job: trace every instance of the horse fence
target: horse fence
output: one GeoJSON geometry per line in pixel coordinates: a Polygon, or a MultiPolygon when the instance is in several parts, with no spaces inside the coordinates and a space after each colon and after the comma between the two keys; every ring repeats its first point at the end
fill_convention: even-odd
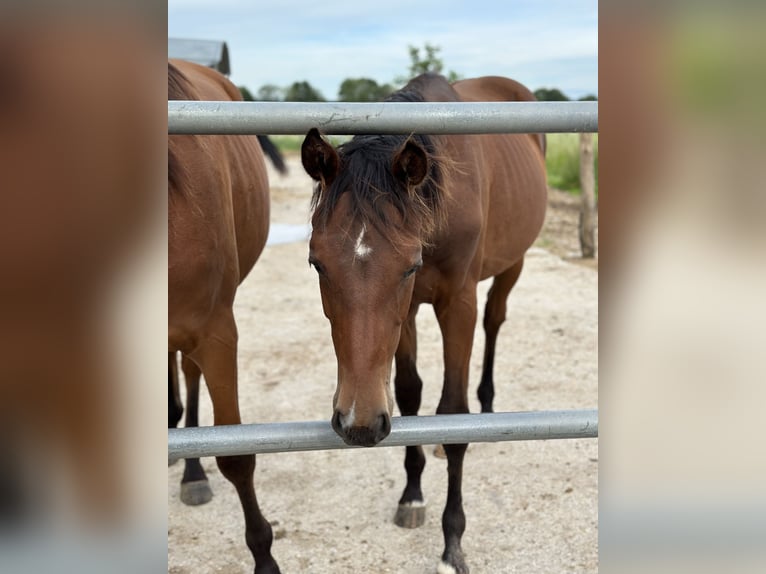
{"type": "Polygon", "coordinates": [[[276,135],[289,134],[305,134],[314,126],[327,135],[350,135],[370,133],[393,134],[426,133],[430,134],[594,132],[598,130],[598,102],[390,102],[372,103],[239,102],[169,101],[168,106],[168,131],[172,134],[262,134],[276,135]]]}
{"type": "MultiPolygon", "coordinates": [[[[391,433],[379,446],[404,446],[428,444],[445,444],[574,438],[592,438],[598,435],[598,414],[596,410],[565,410],[555,411],[507,413],[463,414],[410,417],[393,417],[391,433]]],[[[250,424],[169,429],[169,459],[214,456],[354,448],[346,445],[330,426],[329,421],[250,424]]]]}
{"type": "MultiPolygon", "coordinates": [[[[302,135],[315,126],[328,135],[429,133],[438,134],[598,132],[598,102],[488,102],[412,103],[408,102],[356,103],[241,102],[168,101],[168,134],[287,134],[302,135]]],[[[598,411],[593,409],[506,413],[460,414],[417,417],[393,417],[391,434],[380,443],[378,447],[407,445],[585,438],[598,437],[598,411]]],[[[168,430],[168,459],[197,457],[350,448],[334,432],[328,421],[257,424],[172,429],[168,430]]]]}

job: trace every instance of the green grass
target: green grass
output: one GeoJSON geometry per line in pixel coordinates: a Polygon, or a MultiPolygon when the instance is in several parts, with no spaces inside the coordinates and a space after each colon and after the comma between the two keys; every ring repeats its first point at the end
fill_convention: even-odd
{"type": "MultiPolygon", "coordinates": [[[[580,175],[579,134],[573,133],[556,133],[547,135],[547,142],[546,163],[549,185],[554,188],[564,190],[574,194],[580,194],[580,175]]],[[[593,141],[595,169],[595,192],[598,196],[598,134],[594,134],[593,141]]]]}

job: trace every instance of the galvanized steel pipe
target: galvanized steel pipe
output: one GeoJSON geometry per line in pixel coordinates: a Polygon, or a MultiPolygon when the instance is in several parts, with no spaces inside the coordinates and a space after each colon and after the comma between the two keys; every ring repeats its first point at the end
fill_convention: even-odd
{"type": "Polygon", "coordinates": [[[598,132],[598,102],[385,102],[380,103],[230,102],[168,101],[168,134],[263,134],[272,135],[289,134],[304,135],[311,127],[316,127],[326,134],[344,135],[365,134],[407,134],[411,133],[440,134],[519,133],[598,132]]]}
{"type": "MultiPolygon", "coordinates": [[[[462,414],[393,418],[391,434],[377,446],[396,446],[555,439],[594,438],[598,436],[598,411],[594,409],[504,413],[462,414]]],[[[168,459],[216,456],[353,448],[346,445],[332,429],[328,421],[230,425],[226,426],[168,429],[168,459]]]]}

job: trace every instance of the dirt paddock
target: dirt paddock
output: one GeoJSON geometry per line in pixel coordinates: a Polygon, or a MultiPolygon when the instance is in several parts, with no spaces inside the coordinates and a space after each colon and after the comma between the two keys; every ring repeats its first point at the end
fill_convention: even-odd
{"type": "MultiPolygon", "coordinates": [[[[435,572],[442,551],[441,516],[446,496],[446,461],[433,456],[433,449],[427,446],[423,488],[428,507],[425,525],[408,531],[393,525],[393,516],[405,482],[403,447],[258,455],[255,480],[262,511],[275,527],[273,553],[284,573],[392,573],[419,574],[435,572]]],[[[598,441],[593,439],[470,444],[465,461],[463,494],[467,525],[462,544],[471,573],[598,572],[598,441]]],[[[521,278],[509,298],[508,318],[499,334],[495,372],[495,411],[595,408],[597,404],[598,265],[577,262],[577,199],[552,190],[546,226],[536,246],[529,253],[521,278]]],[[[315,273],[307,264],[307,241],[269,245],[239,291],[235,308],[239,331],[240,400],[243,423],[330,419],[336,365],[327,320],[323,317],[315,273]]],[[[244,542],[243,518],[234,489],[219,473],[213,459],[203,459],[215,497],[206,506],[186,507],[179,500],[182,463],[168,468],[168,571],[172,574],[253,572],[252,558],[244,542]]],[[[287,159],[291,174],[281,179],[272,170],[272,223],[306,225],[311,184],[296,155],[287,159]]],[[[418,316],[419,369],[424,385],[421,414],[433,414],[439,398],[441,379],[441,339],[431,307],[423,306],[418,316]]],[[[471,365],[470,412],[480,411],[475,393],[480,373],[484,336],[479,319],[471,365]]],[[[212,424],[210,401],[203,390],[199,423],[212,424]]],[[[479,307],[482,313],[489,282],[480,284],[479,307]]]]}

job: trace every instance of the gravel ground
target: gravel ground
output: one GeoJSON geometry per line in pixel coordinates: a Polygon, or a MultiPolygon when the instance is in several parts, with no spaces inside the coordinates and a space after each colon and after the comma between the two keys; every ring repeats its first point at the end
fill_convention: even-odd
{"type": "MultiPolygon", "coordinates": [[[[272,522],[276,536],[273,552],[283,572],[382,572],[421,574],[435,572],[442,550],[441,515],[446,496],[446,461],[435,457],[428,446],[423,485],[428,507],[425,525],[415,530],[399,529],[392,520],[404,484],[403,447],[258,455],[255,480],[263,514],[272,522]]],[[[463,546],[471,572],[598,572],[598,440],[579,440],[470,444],[465,460],[463,493],[467,524],[463,546]]],[[[598,390],[598,264],[577,261],[577,199],[552,190],[547,224],[537,245],[529,253],[522,277],[509,298],[508,319],[500,332],[496,362],[496,411],[596,408],[598,390]]],[[[330,419],[336,367],[328,323],[323,317],[315,274],[307,264],[307,242],[302,241],[269,246],[239,291],[235,309],[239,328],[240,399],[243,423],[330,419]]],[[[174,574],[252,572],[252,559],[243,539],[243,520],[235,491],[219,473],[213,459],[203,459],[215,497],[206,506],[186,508],[179,499],[182,464],[168,468],[168,571],[174,574]]],[[[283,178],[272,173],[272,223],[306,225],[311,184],[297,157],[289,157],[290,174],[283,178]]],[[[418,316],[419,370],[425,383],[421,414],[433,414],[441,391],[441,340],[431,307],[423,306],[418,316]]],[[[471,371],[471,412],[480,411],[475,391],[480,375],[484,335],[478,321],[471,371]]],[[[202,393],[200,424],[212,424],[210,400],[202,393]]],[[[480,284],[479,305],[482,310],[490,282],[480,284]]]]}

